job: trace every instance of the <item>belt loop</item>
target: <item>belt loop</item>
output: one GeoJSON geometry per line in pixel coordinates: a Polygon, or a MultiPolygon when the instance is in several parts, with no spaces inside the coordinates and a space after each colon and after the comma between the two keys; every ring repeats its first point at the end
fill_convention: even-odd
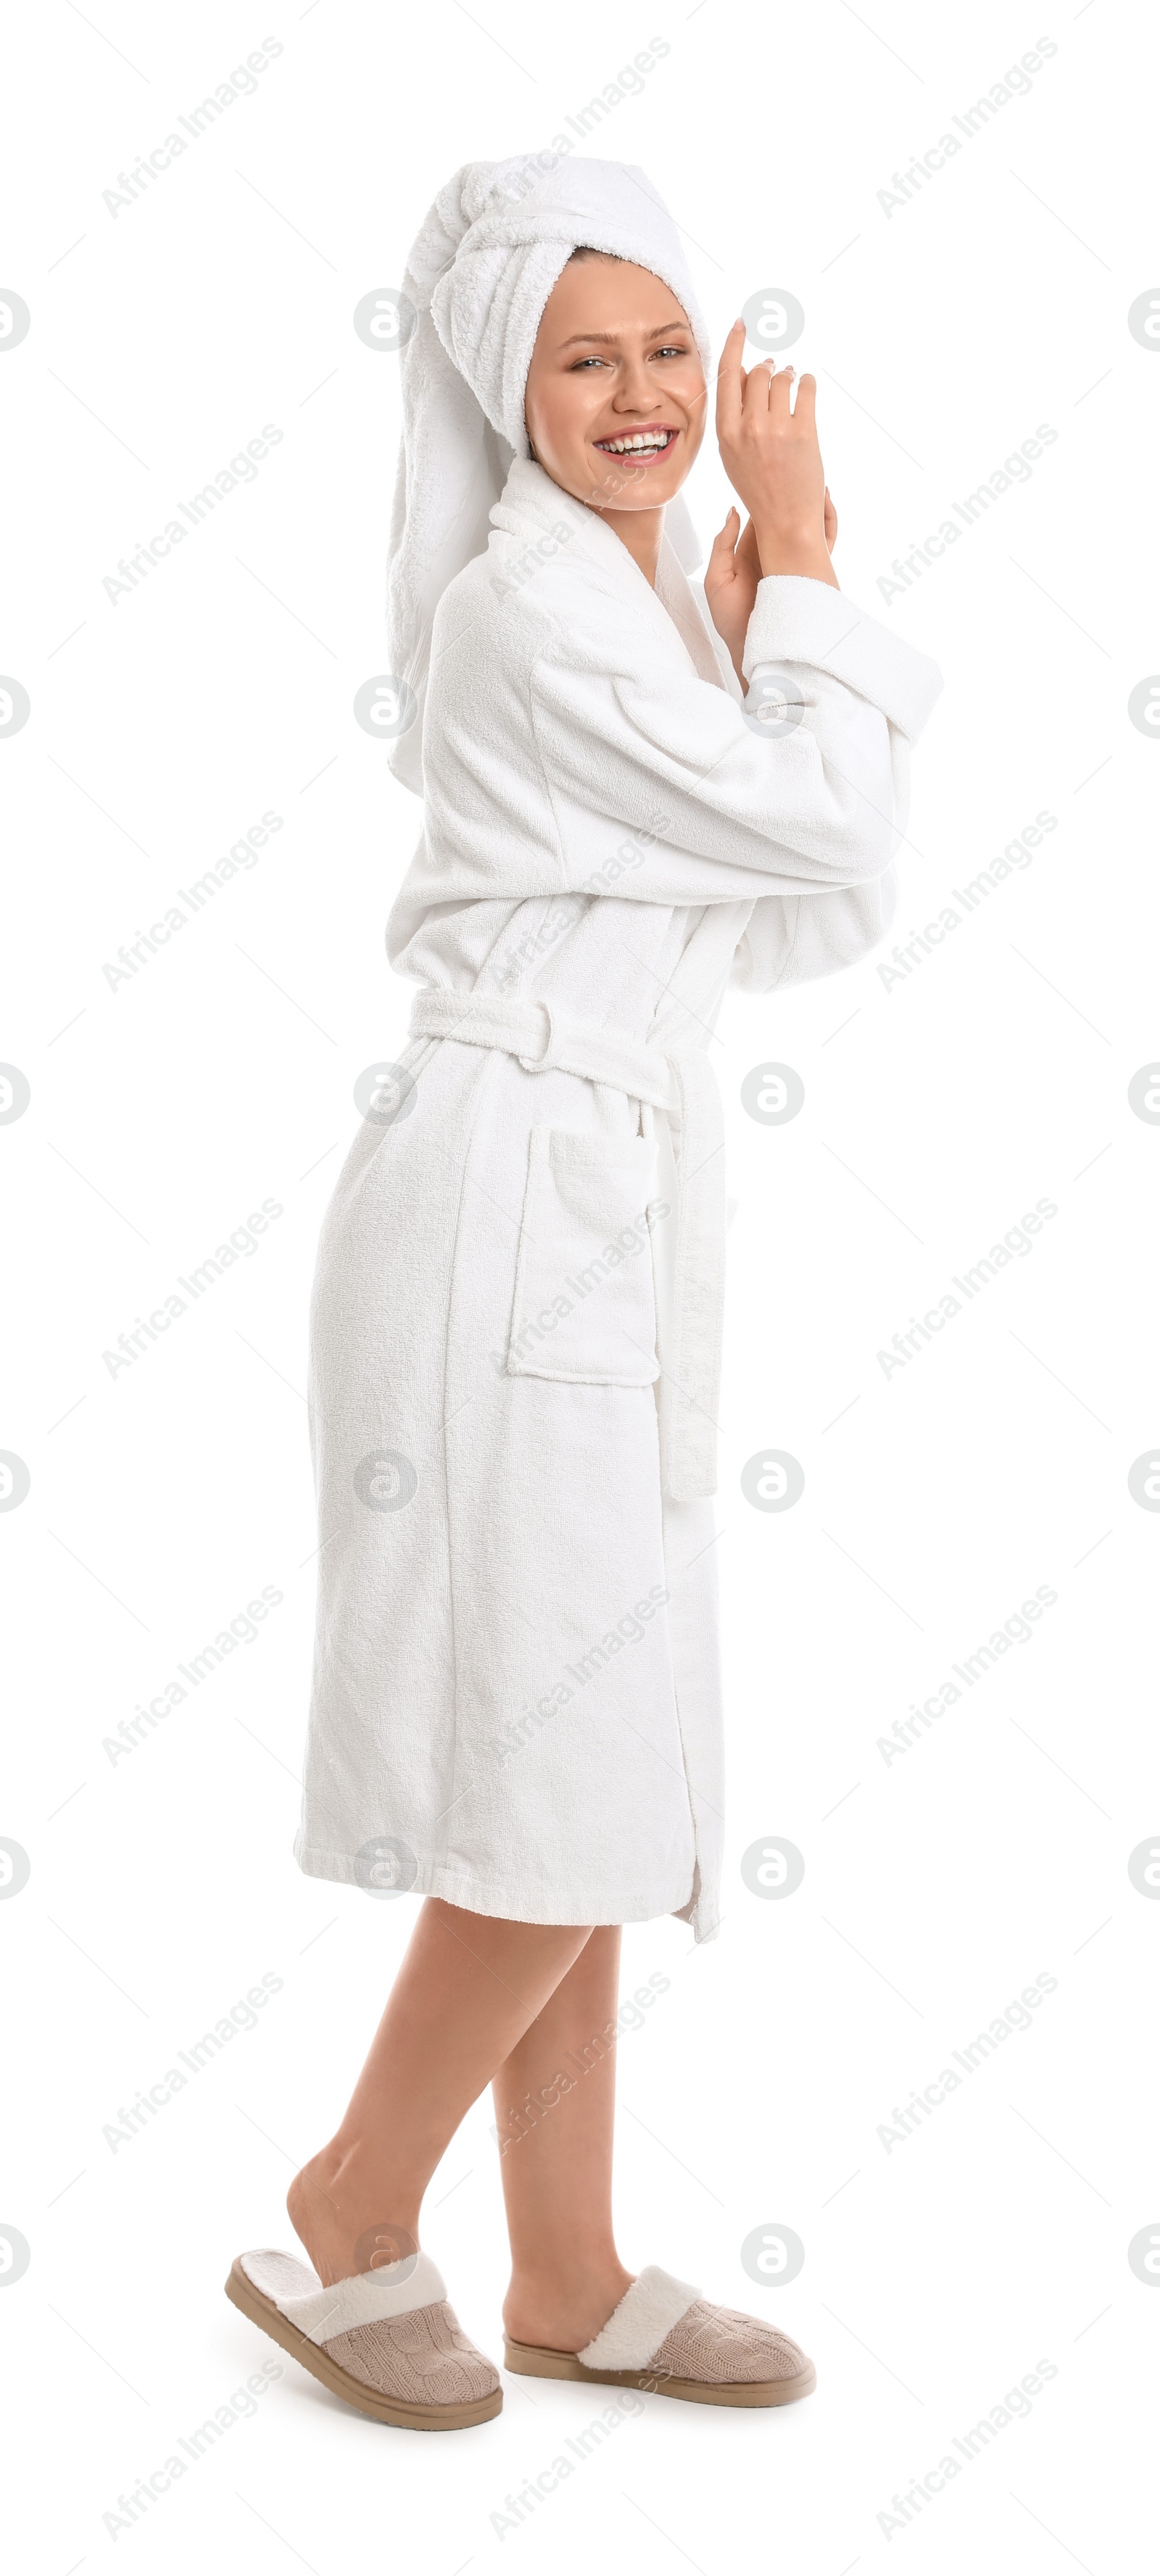
{"type": "Polygon", "coordinates": [[[527,1072],[537,1072],[554,1068],[554,1056],[555,1032],[551,1007],[546,1000],[540,999],[532,1007],[543,1011],[547,1022],[547,1042],[543,1054],[533,1059],[521,1052],[516,1059],[527,1072]]]}

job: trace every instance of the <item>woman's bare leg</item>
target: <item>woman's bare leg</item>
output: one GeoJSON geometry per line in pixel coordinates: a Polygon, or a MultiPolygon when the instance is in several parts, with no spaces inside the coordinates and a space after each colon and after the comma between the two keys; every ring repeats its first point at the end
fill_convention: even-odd
{"type": "Polygon", "coordinates": [[[324,2285],[411,2252],[417,2243],[421,2200],[431,2175],[470,2105],[512,2052],[588,1942],[590,1927],[530,1925],[472,1913],[429,1897],[424,1904],[350,2104],[332,2140],[305,2164],[287,2193],[287,2212],[324,2285]]]}
{"type": "Polygon", "coordinates": [[[512,2339],[575,2353],[597,2334],[633,2280],[615,2252],[611,2199],[620,1927],[598,1927],[494,2076],[493,2087],[513,2270],[502,2317],[512,2339]]]}

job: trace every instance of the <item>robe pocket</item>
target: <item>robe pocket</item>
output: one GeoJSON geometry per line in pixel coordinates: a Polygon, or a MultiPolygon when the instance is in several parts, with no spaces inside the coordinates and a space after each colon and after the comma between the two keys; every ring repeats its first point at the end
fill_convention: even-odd
{"type": "Polygon", "coordinates": [[[572,1382],[637,1387],[652,1385],[658,1375],[654,1286],[648,1208],[657,1150],[653,1138],[580,1133],[543,1125],[532,1128],[507,1365],[508,1373],[572,1382]]]}

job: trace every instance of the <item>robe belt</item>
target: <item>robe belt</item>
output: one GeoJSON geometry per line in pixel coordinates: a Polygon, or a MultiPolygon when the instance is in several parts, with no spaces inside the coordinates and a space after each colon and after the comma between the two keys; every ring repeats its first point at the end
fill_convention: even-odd
{"type": "Polygon", "coordinates": [[[724,1297],[725,1190],[723,1117],[715,1075],[700,1044],[673,1050],[631,1041],[544,1001],[522,1002],[428,987],[414,997],[410,1037],[435,1037],[510,1052],[527,1072],[557,1070],[602,1085],[664,1113],[672,1136],[677,1195],[674,1262],[668,1316],[658,1332],[658,1405],[663,1490],[673,1499],[696,1499],[716,1491],[716,1445],[724,1297]]]}

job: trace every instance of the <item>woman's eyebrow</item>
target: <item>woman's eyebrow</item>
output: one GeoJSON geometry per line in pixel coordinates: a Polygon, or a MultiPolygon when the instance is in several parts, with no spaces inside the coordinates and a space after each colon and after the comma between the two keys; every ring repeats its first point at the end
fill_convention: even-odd
{"type": "MultiPolygon", "coordinates": [[[[624,335],[608,332],[593,331],[575,334],[559,345],[562,350],[582,342],[595,342],[616,346],[624,335]]],[[[648,339],[670,334],[675,331],[687,331],[689,327],[685,321],[673,320],[645,331],[642,336],[648,339]]]]}

